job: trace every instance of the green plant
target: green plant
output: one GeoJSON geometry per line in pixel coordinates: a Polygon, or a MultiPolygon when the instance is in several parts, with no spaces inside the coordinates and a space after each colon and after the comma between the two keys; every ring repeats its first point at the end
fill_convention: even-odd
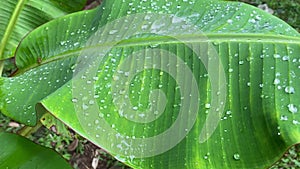
{"type": "Polygon", "coordinates": [[[33,127],[44,114],[53,114],[47,118],[57,121],[54,117],[62,121],[75,131],[112,154],[121,161],[134,168],[258,168],[267,167],[279,159],[288,147],[299,142],[299,80],[300,66],[299,62],[300,44],[299,33],[281,20],[258,9],[242,3],[212,0],[173,2],[157,1],[153,2],[137,1],[119,1],[106,1],[99,7],[94,10],[79,12],[50,21],[31,32],[21,42],[16,53],[16,64],[18,69],[12,78],[1,78],[1,111],[13,119],[33,127]]]}

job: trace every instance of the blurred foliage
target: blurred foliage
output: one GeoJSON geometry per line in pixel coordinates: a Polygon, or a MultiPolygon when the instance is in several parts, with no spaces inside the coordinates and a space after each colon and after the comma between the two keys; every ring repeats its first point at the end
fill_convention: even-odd
{"type": "Polygon", "coordinates": [[[299,169],[300,167],[300,145],[295,145],[288,150],[286,154],[284,154],[283,158],[282,158],[269,169],[299,169]]]}

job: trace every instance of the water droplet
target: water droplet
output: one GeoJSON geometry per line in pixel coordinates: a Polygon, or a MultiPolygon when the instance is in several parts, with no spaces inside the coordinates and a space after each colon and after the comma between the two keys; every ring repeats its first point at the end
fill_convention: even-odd
{"type": "Polygon", "coordinates": [[[184,19],[177,17],[173,17],[172,19],[172,23],[179,23],[184,21],[184,19]]]}
{"type": "Polygon", "coordinates": [[[210,153],[208,153],[203,157],[206,161],[209,157],[210,153]]]}
{"type": "Polygon", "coordinates": [[[276,59],[282,57],[278,54],[274,54],[273,57],[276,58],[276,59]]]}
{"type": "Polygon", "coordinates": [[[78,99],[77,98],[73,98],[72,101],[74,103],[78,102],[78,99]]]}
{"type": "Polygon", "coordinates": [[[155,48],[159,46],[159,44],[150,44],[150,46],[149,44],[150,48],[155,48]]]}
{"type": "Polygon", "coordinates": [[[97,81],[99,78],[97,77],[93,77],[93,80],[97,81]]]}
{"type": "Polygon", "coordinates": [[[89,103],[91,105],[93,105],[95,103],[94,100],[90,100],[89,103]]]}
{"type": "Polygon", "coordinates": [[[130,72],[124,72],[124,74],[127,78],[129,76],[130,72]]]}
{"type": "Polygon", "coordinates": [[[205,108],[209,109],[211,106],[209,103],[206,103],[205,106],[205,108]]]}
{"type": "Polygon", "coordinates": [[[295,93],[295,89],[291,86],[287,86],[285,89],[285,92],[289,94],[294,94],[295,93]]]}
{"type": "Polygon", "coordinates": [[[228,24],[232,24],[233,22],[233,20],[232,19],[228,19],[227,22],[228,24]]]}
{"type": "Polygon", "coordinates": [[[227,111],[226,112],[227,115],[231,115],[232,112],[229,110],[227,111]]]}
{"type": "Polygon", "coordinates": [[[83,110],[87,110],[88,108],[89,107],[85,104],[82,104],[82,108],[83,110]]]}
{"type": "Polygon", "coordinates": [[[114,34],[118,32],[118,30],[113,30],[109,31],[110,36],[111,35],[114,34]]]}
{"type": "Polygon", "coordinates": [[[288,117],[284,115],[281,115],[280,118],[280,120],[285,121],[289,120],[288,119],[288,117]]]}
{"type": "Polygon", "coordinates": [[[294,104],[288,104],[288,106],[287,106],[289,111],[292,113],[297,113],[298,109],[297,108],[294,104]]]}
{"type": "Polygon", "coordinates": [[[61,41],[60,44],[61,45],[63,46],[66,42],[67,41],[61,41]]]}
{"type": "Polygon", "coordinates": [[[150,25],[145,25],[147,24],[141,26],[142,31],[143,30],[146,30],[149,26],[150,25]]]}
{"type": "Polygon", "coordinates": [[[275,78],[273,83],[274,85],[278,85],[280,82],[280,80],[279,79],[275,78]]]}
{"type": "Polygon", "coordinates": [[[300,122],[296,120],[291,121],[294,122],[292,123],[296,125],[300,124],[300,122]]]}
{"type": "Polygon", "coordinates": [[[255,24],[256,22],[256,20],[254,19],[250,19],[249,22],[255,24]]]}
{"type": "Polygon", "coordinates": [[[237,153],[236,152],[233,156],[234,159],[236,160],[240,160],[240,155],[237,153]]]}
{"type": "Polygon", "coordinates": [[[119,76],[113,76],[113,80],[116,81],[118,81],[120,79],[119,76]]]}
{"type": "Polygon", "coordinates": [[[206,161],[208,158],[208,156],[206,155],[203,157],[206,161]]]}
{"type": "Polygon", "coordinates": [[[289,56],[283,56],[282,59],[284,61],[288,61],[289,60],[289,56]]]}
{"type": "Polygon", "coordinates": [[[99,113],[99,117],[102,118],[104,117],[104,114],[103,113],[99,113]]]}

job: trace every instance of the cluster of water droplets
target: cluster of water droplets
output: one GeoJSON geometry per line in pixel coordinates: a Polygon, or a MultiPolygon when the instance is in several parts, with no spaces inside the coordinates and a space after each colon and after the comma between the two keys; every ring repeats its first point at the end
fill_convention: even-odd
{"type": "Polygon", "coordinates": [[[12,78],[7,78],[5,83],[4,88],[7,93],[7,97],[5,99],[5,105],[4,105],[6,109],[12,109],[11,113],[12,112],[18,112],[24,119],[28,119],[23,123],[35,123],[30,119],[35,119],[35,104],[45,97],[47,96],[60,87],[66,83],[71,77],[72,71],[69,67],[72,61],[68,60],[60,62],[55,62],[32,69],[29,70],[23,74],[12,78]],[[28,99],[23,100],[27,97],[28,99]]]}
{"type": "MultiPolygon", "coordinates": [[[[283,74],[279,72],[276,73],[274,78],[273,83],[278,91],[278,92],[282,92],[286,94],[286,97],[291,97],[295,96],[297,91],[293,85],[295,83],[293,82],[297,80],[296,72],[294,72],[298,70],[290,70],[288,75],[283,74]]],[[[282,105],[283,110],[287,110],[290,114],[283,113],[285,114],[280,115],[280,120],[283,121],[289,121],[293,124],[296,125],[300,124],[299,121],[294,119],[290,120],[293,115],[293,114],[298,113],[298,105],[292,102],[291,102],[286,105],[287,106],[282,105]]],[[[291,59],[289,55],[284,55],[277,53],[276,52],[273,56],[276,61],[281,62],[286,62],[286,64],[296,65],[300,63],[300,59],[296,59],[296,58],[291,59]]],[[[289,54],[293,54],[293,50],[289,48],[289,54]]],[[[280,135],[280,131],[279,134],[277,135],[280,135]]],[[[281,100],[283,99],[282,97],[281,100]]]]}

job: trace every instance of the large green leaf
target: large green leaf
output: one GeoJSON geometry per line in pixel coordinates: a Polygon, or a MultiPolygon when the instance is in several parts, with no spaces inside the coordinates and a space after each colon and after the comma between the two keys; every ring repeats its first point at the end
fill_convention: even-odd
{"type": "Polygon", "coordinates": [[[71,167],[65,160],[54,151],[50,149],[37,145],[26,139],[20,136],[13,134],[6,133],[0,132],[0,168],[19,169],[31,169],[36,168],[51,169],[62,168],[67,169],[71,167]]]}
{"type": "Polygon", "coordinates": [[[16,54],[16,62],[19,69],[14,78],[1,78],[1,109],[6,115],[29,125],[34,125],[36,121],[34,106],[40,102],[35,108],[40,113],[48,111],[79,133],[134,168],[264,168],[277,161],[288,147],[300,141],[300,116],[298,112],[300,99],[299,74],[300,35],[287,24],[271,15],[243,3],[203,0],[201,1],[168,2],[158,1],[106,1],[97,9],[74,14],[52,21],[29,34],[22,42],[16,54]]]}
{"type": "Polygon", "coordinates": [[[1,41],[0,48],[0,59],[5,59],[13,56],[18,45],[20,41],[26,34],[34,29],[39,26],[55,18],[60,17],[69,13],[74,12],[80,10],[85,6],[86,0],[68,0],[64,1],[60,0],[6,0],[0,2],[0,37],[1,41]]]}

